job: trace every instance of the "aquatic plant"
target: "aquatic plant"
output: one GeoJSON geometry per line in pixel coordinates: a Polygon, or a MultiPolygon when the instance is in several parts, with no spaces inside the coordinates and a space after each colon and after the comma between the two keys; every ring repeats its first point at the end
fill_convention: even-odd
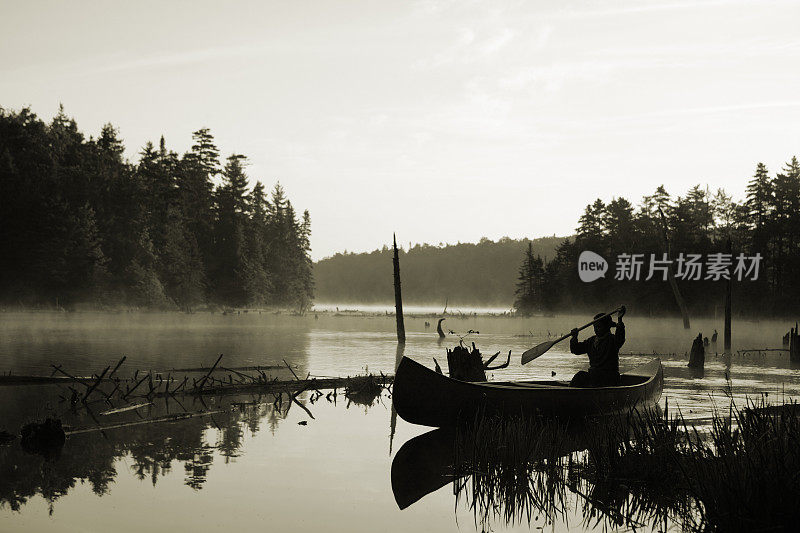
{"type": "Polygon", "coordinates": [[[758,403],[749,401],[747,407],[739,409],[732,404],[728,416],[715,415],[708,439],[695,438],[691,440],[687,464],[683,477],[691,494],[701,505],[702,528],[723,531],[794,530],[800,518],[800,510],[796,504],[800,499],[800,477],[796,474],[800,469],[800,414],[797,403],[769,406],[763,398],[758,403]]]}
{"type": "Polygon", "coordinates": [[[372,406],[380,396],[385,386],[385,376],[382,375],[378,376],[368,373],[350,378],[345,388],[345,396],[349,402],[368,407],[372,406]]]}
{"type": "Polygon", "coordinates": [[[547,421],[516,418],[486,417],[479,415],[469,428],[462,427],[457,430],[454,449],[454,464],[456,477],[466,477],[465,481],[456,481],[456,497],[465,495],[478,523],[485,527],[491,519],[502,519],[506,524],[520,523],[525,519],[529,522],[534,514],[540,514],[551,521],[564,515],[565,507],[565,485],[566,459],[575,446],[567,427],[547,421]]]}
{"type": "Polygon", "coordinates": [[[492,519],[514,524],[541,515],[549,522],[568,519],[568,501],[578,498],[585,527],[607,526],[635,528],[654,524],[694,531],[792,530],[800,515],[796,502],[800,500],[800,407],[794,403],[771,406],[763,399],[741,408],[732,403],[727,412],[714,412],[710,428],[698,428],[688,423],[681,413],[655,409],[635,410],[623,416],[591,420],[577,425],[518,418],[478,417],[469,428],[458,429],[454,450],[454,470],[460,479],[453,484],[457,500],[464,496],[478,523],[485,528],[492,519]]]}

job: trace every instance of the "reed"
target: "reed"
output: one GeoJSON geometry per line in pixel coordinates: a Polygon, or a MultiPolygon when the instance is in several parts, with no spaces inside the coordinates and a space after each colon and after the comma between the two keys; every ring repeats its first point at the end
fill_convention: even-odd
{"type": "Polygon", "coordinates": [[[455,472],[463,478],[454,485],[457,500],[464,497],[481,527],[496,519],[511,525],[541,515],[549,522],[568,519],[568,502],[577,498],[585,527],[593,527],[602,522],[607,526],[633,528],[658,525],[696,531],[745,531],[794,530],[800,516],[800,475],[800,407],[793,402],[770,406],[763,397],[760,401],[749,401],[743,409],[732,402],[727,412],[715,412],[710,427],[697,428],[688,423],[679,411],[652,409],[633,411],[624,416],[594,420],[575,425],[518,418],[478,417],[470,427],[458,430],[454,451],[455,472]]]}
{"type": "Polygon", "coordinates": [[[709,437],[691,439],[685,472],[683,477],[692,496],[700,503],[702,523],[709,529],[721,531],[736,531],[796,530],[800,513],[797,504],[800,499],[800,478],[797,474],[800,468],[800,420],[796,403],[769,406],[764,398],[757,402],[748,401],[748,405],[741,409],[732,404],[727,416],[715,415],[709,437]]]}
{"type": "Polygon", "coordinates": [[[470,428],[458,428],[454,450],[455,476],[467,478],[462,482],[457,480],[456,497],[465,496],[478,524],[485,528],[491,520],[499,519],[508,524],[521,523],[525,518],[529,522],[534,515],[543,515],[549,522],[564,516],[566,501],[564,478],[567,458],[574,445],[567,428],[551,422],[478,416],[470,428]]]}

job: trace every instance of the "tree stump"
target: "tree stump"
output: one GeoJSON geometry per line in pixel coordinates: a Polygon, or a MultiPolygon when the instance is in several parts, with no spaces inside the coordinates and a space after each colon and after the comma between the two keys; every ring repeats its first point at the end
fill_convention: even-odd
{"type": "Polygon", "coordinates": [[[487,381],[487,379],[480,351],[475,346],[473,342],[472,350],[460,345],[447,350],[447,359],[449,372],[449,376],[453,379],[470,382],[487,381]]]}
{"type": "Polygon", "coordinates": [[[789,331],[789,348],[790,360],[795,361],[800,361],[800,331],[797,325],[789,331]]]}
{"type": "Polygon", "coordinates": [[[692,344],[688,366],[691,368],[704,368],[705,353],[704,342],[701,332],[694,340],[692,344]]]}

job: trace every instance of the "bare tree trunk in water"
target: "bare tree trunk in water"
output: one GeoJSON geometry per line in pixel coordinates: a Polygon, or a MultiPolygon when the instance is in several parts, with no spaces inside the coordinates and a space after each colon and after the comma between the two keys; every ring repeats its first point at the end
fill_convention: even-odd
{"type": "MultiPolygon", "coordinates": [[[[674,263],[670,263],[670,266],[668,270],[668,278],[673,294],[682,314],[684,329],[690,329],[690,320],[687,307],[677,285],[674,275],[674,263]]],[[[660,207],[659,208],[659,212],[661,220],[662,230],[662,235],[667,256],[667,259],[671,260],[669,239],[667,233],[667,226],[665,217],[660,207]]]]}
{"type": "MultiPolygon", "coordinates": [[[[726,283],[726,288],[724,306],[725,304],[724,331],[724,353],[731,353],[731,311],[732,281],[730,275],[726,283]]],[[[727,244],[727,253],[731,253],[731,241],[728,237],[727,244]]]]}
{"type": "Polygon", "coordinates": [[[399,259],[396,241],[396,236],[393,235],[393,242],[394,254],[393,258],[394,274],[395,303],[396,309],[396,316],[397,338],[399,343],[405,343],[405,334],[402,301],[400,276],[399,259]]]}

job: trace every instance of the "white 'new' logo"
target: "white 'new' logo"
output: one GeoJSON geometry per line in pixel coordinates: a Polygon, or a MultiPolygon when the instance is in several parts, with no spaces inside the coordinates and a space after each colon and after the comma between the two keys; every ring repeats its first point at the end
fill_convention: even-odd
{"type": "Polygon", "coordinates": [[[605,276],[608,269],[608,263],[603,257],[591,251],[583,251],[580,255],[578,261],[578,271],[580,279],[584,282],[591,282],[605,276]]]}

